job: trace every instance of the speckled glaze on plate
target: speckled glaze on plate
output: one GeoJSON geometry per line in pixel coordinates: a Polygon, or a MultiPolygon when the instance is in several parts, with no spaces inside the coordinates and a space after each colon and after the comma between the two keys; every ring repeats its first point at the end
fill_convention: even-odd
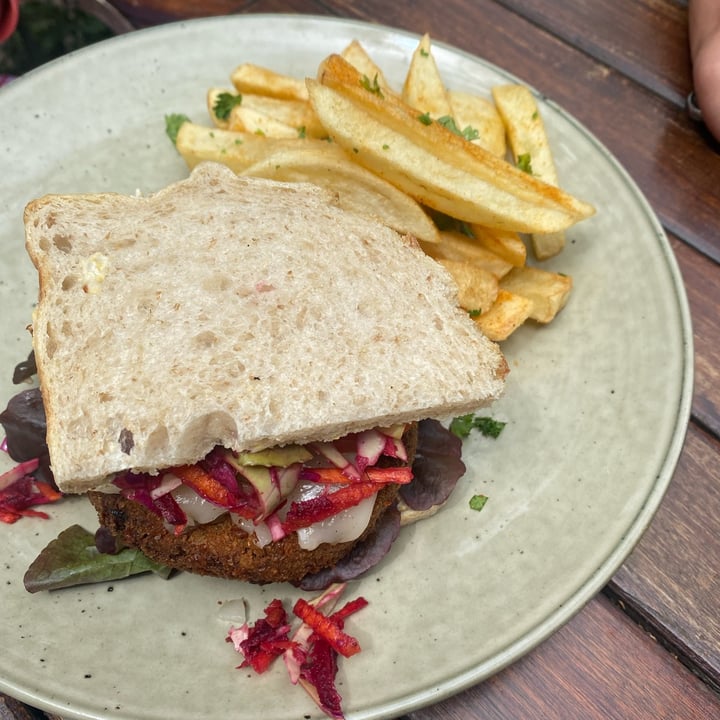
{"type": "MultiPolygon", "coordinates": [[[[542,100],[542,107],[564,187],[596,205],[598,214],[570,231],[568,249],[549,265],[574,277],[576,285],[568,307],[549,327],[524,326],[504,347],[511,369],[506,395],[492,413],[509,424],[497,442],[474,437],[464,446],[469,471],[442,514],[406,529],[382,565],[350,589],[371,603],[351,624],[364,652],[341,664],[340,689],[349,718],[387,718],[439,700],[495,673],[553,632],[599,590],[633,547],[661,500],[681,448],[689,412],[692,378],[692,341],[687,303],[678,269],[658,221],[633,182],[597,140],[550,101],[542,100]],[[490,496],[481,514],[468,509],[468,499],[477,492],[490,496]]],[[[0,192],[1,302],[0,403],[15,393],[10,370],[29,350],[28,324],[36,294],[36,277],[23,249],[22,211],[26,201],[47,192],[155,190],[188,172],[164,134],[164,113],[181,112],[206,123],[205,90],[229,84],[229,72],[245,59],[296,75],[313,74],[320,59],[358,37],[394,82],[401,82],[417,37],[387,28],[328,18],[248,15],[180,23],[122,36],[63,58],[0,90],[0,192]]],[[[302,690],[290,686],[281,665],[260,678],[236,669],[240,659],[224,641],[229,622],[218,617],[222,603],[244,596],[254,619],[273,596],[291,600],[298,594],[291,586],[257,587],[182,574],[167,582],[150,577],[30,596],[22,588],[22,574],[42,547],[73,521],[95,529],[94,515],[81,497],[51,508],[52,520],[0,525],[0,606],[0,690],[68,718],[290,720],[319,714],[302,690]]],[[[434,52],[449,87],[484,92],[510,76],[472,56],[438,44],[434,52]]]]}

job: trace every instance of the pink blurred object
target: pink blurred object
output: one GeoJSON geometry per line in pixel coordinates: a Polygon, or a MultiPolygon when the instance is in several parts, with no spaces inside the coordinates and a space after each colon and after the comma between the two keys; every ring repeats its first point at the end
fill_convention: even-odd
{"type": "Polygon", "coordinates": [[[12,34],[17,26],[19,14],[19,0],[0,0],[0,42],[6,41],[12,34]]]}

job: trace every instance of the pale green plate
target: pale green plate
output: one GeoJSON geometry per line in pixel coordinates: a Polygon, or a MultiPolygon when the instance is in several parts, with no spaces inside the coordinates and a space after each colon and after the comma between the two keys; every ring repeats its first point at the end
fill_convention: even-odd
{"type": "MultiPolygon", "coordinates": [[[[350,589],[368,598],[370,606],[350,622],[364,650],[341,666],[340,687],[349,718],[391,717],[441,699],[495,673],[553,632],[601,588],[637,541],[663,496],[680,451],[689,414],[692,378],[691,330],[686,298],[674,258],[658,221],[633,182],[595,138],[550,102],[541,102],[564,187],[597,206],[597,216],[570,231],[568,248],[550,267],[574,276],[575,288],[569,305],[548,328],[524,327],[504,346],[511,369],[506,396],[492,412],[509,423],[499,441],[472,439],[465,444],[469,471],[442,514],[406,530],[379,569],[350,589]],[[477,492],[490,498],[481,514],[468,509],[468,499],[477,492]]],[[[46,192],[155,190],[187,172],[164,134],[164,113],[183,112],[204,123],[206,88],[229,85],[229,72],[246,59],[290,74],[313,74],[321,58],[358,37],[396,84],[400,83],[418,38],[391,29],[341,20],[288,16],[237,16],[164,26],[116,38],[45,66],[0,91],[0,214],[1,404],[17,389],[10,384],[11,367],[29,351],[28,325],[36,292],[36,276],[23,250],[22,211],[27,201],[46,192]]],[[[81,498],[51,509],[53,518],[0,526],[0,649],[0,690],[68,718],[293,720],[317,713],[301,689],[290,686],[280,665],[260,678],[235,669],[241,660],[224,640],[229,622],[219,620],[220,602],[245,596],[255,618],[272,597],[295,598],[291,586],[259,588],[184,574],[166,583],[151,577],[30,597],[22,588],[22,574],[48,540],[73,521],[95,529],[94,515],[81,498]]],[[[510,76],[469,55],[438,45],[435,53],[448,87],[483,92],[510,76]]]]}

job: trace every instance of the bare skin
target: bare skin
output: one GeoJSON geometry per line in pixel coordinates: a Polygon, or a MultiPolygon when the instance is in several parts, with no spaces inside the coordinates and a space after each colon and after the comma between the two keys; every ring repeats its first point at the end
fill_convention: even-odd
{"type": "Polygon", "coordinates": [[[720,141],[720,0],[690,0],[689,9],[689,26],[690,48],[693,65],[693,79],[697,102],[702,112],[704,122],[713,135],[720,141]]]}

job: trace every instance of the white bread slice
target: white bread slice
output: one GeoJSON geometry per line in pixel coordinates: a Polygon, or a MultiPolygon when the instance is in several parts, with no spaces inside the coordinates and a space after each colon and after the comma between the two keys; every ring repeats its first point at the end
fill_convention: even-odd
{"type": "Polygon", "coordinates": [[[155,472],[160,468],[197,461],[218,444],[240,451],[290,443],[332,439],[370,427],[470,411],[499,396],[508,367],[499,349],[482,335],[464,311],[457,309],[454,285],[448,273],[419,249],[415,241],[367,218],[340,210],[329,193],[309,184],[287,184],[239,177],[223,166],[205,162],[188,178],[147,197],[114,194],[46,196],[30,203],[25,210],[26,248],[39,273],[39,301],[33,319],[33,342],[47,420],[47,438],[55,480],[64,492],[82,492],[99,485],[108,475],[126,469],[155,472]]]}

